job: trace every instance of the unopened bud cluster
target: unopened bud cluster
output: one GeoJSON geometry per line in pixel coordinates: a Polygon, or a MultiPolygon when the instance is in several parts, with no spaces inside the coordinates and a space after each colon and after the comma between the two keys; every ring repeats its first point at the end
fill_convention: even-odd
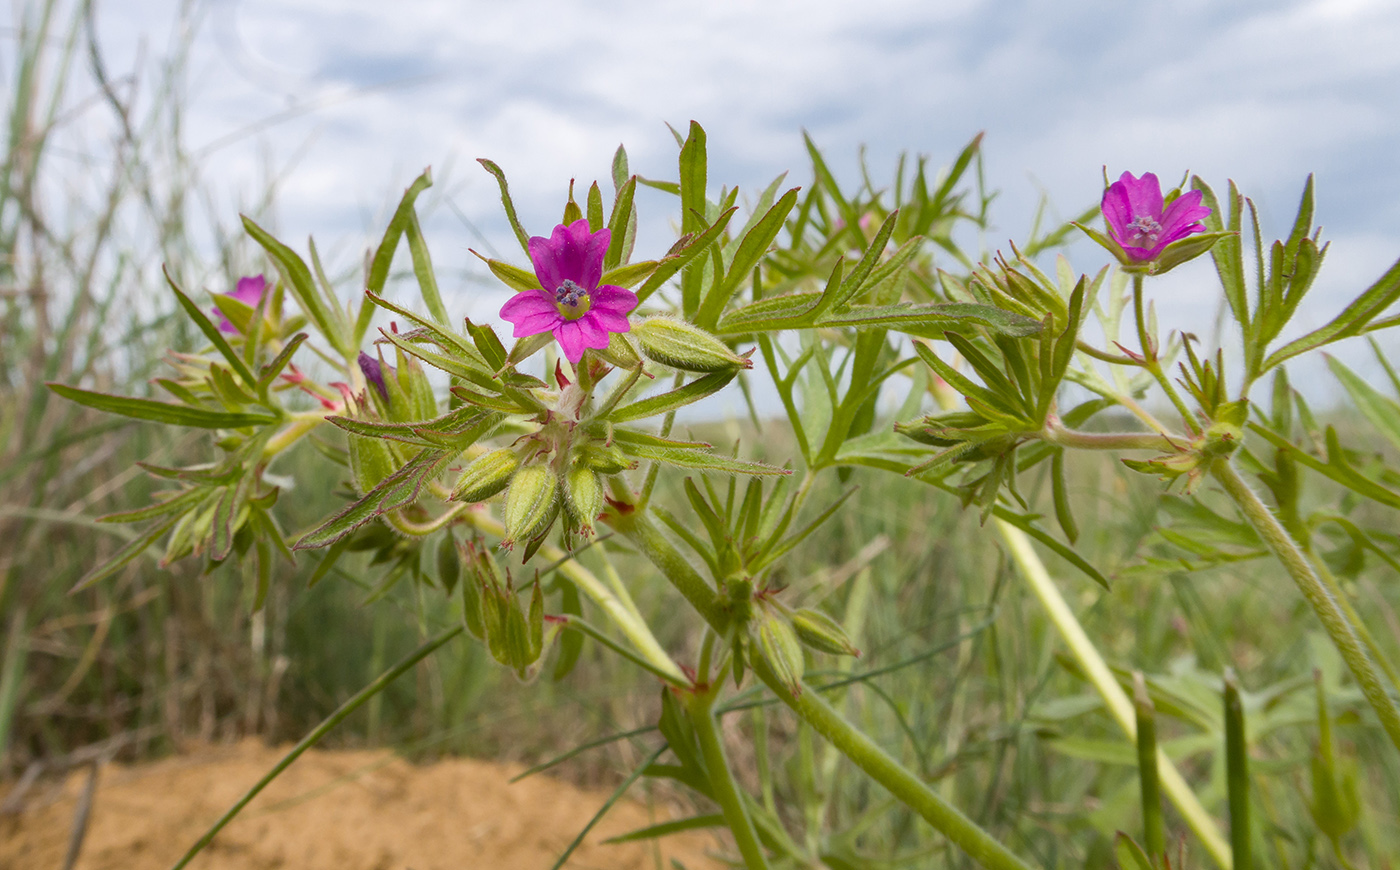
{"type": "Polygon", "coordinates": [[[826,614],[810,608],[791,609],[777,602],[770,593],[760,593],[748,625],[753,655],[766,663],[780,683],[794,696],[802,693],[805,668],[805,648],[818,652],[836,655],[860,656],[860,652],[840,624],[826,614]]]}
{"type": "Polygon", "coordinates": [[[528,607],[522,607],[519,594],[513,587],[509,574],[500,567],[487,549],[473,542],[457,546],[466,581],[463,585],[464,620],[468,630],[477,638],[484,641],[496,661],[513,669],[523,681],[532,678],[538,670],[538,663],[557,630],[546,633],[543,609],[543,593],[537,578],[532,585],[528,607]]]}

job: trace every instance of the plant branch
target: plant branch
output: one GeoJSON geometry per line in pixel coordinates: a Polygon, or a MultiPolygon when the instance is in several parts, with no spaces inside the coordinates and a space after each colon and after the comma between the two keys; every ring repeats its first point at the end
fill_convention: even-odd
{"type": "Polygon", "coordinates": [[[713,712],[715,689],[692,695],[687,706],[690,720],[699,743],[714,798],[719,805],[746,865],[751,870],[766,870],[769,866],[747,807],[729,766],[713,712]]]}
{"type": "Polygon", "coordinates": [[[1381,676],[1336,599],[1313,570],[1306,557],[1273,514],[1228,460],[1221,458],[1212,463],[1212,473],[1286,569],[1322,623],[1396,748],[1400,750],[1400,707],[1387,691],[1381,676]]]}

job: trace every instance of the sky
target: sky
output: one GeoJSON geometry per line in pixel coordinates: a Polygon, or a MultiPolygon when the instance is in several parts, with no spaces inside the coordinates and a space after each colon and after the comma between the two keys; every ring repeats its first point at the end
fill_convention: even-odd
{"type": "MultiPolygon", "coordinates": [[[[1153,171],[1172,184],[1190,169],[1222,191],[1231,178],[1259,205],[1268,238],[1286,233],[1306,176],[1317,173],[1320,224],[1334,246],[1296,330],[1318,326],[1400,257],[1400,6],[1379,0],[1322,0],[1164,3],[871,0],[864,2],[557,2],[364,2],[360,0],[217,0],[189,5],[189,30],[176,29],[178,4],[143,0],[98,0],[95,31],[113,70],[146,69],[190,32],[184,135],[214,205],[232,214],[256,199],[271,170],[278,178],[275,226],[287,241],[314,234],[322,250],[353,264],[374,241],[403,188],[430,164],[438,181],[426,226],[451,310],[478,318],[493,316],[508,292],[490,287],[469,248],[494,249],[524,264],[501,214],[494,181],[473,162],[487,156],[505,169],[527,230],[545,235],[558,219],[570,180],[606,182],[613,151],[624,143],[636,173],[674,179],[676,147],[667,123],[681,130],[694,118],[708,130],[711,182],[755,193],[784,170],[795,185],[811,183],[801,132],[811,134],[840,178],[854,181],[862,144],[875,177],[890,177],[901,150],[944,164],[981,131],[989,185],[999,191],[987,245],[1024,237],[1042,194],[1058,216],[1069,217],[1098,201],[1104,173],[1153,171]]],[[[1208,265],[1196,262],[1157,282],[1159,311],[1166,325],[1207,332],[1219,292],[1208,265]]],[[[639,257],[662,253],[676,207],[660,194],[645,199],[639,257]]],[[[1068,252],[1077,271],[1093,273],[1106,261],[1103,251],[1081,241],[1068,252]]]]}

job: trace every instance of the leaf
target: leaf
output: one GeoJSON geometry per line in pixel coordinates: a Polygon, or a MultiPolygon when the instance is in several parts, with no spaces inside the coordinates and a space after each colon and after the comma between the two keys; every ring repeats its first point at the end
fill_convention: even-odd
{"type": "Polygon", "coordinates": [[[635,234],[636,214],[634,200],[637,181],[636,177],[627,175],[625,152],[620,148],[615,156],[614,171],[620,171],[624,180],[619,183],[619,176],[614,177],[616,194],[608,224],[611,234],[609,249],[605,254],[604,265],[605,270],[615,269],[626,261],[630,253],[635,234]],[[620,165],[617,158],[621,158],[620,165]]]}
{"type": "Polygon", "coordinates": [[[697,235],[689,234],[683,238],[685,244],[674,250],[660,261],[658,267],[636,292],[639,302],[643,302],[667,280],[697,257],[705,252],[724,230],[738,209],[734,207],[723,211],[713,224],[697,235]]]}
{"type": "Polygon", "coordinates": [[[493,161],[486,159],[477,159],[479,163],[496,178],[500,191],[501,201],[509,223],[522,249],[528,256],[529,250],[529,237],[520,222],[508,189],[507,181],[503,172],[493,161]]]}
{"type": "Polygon", "coordinates": [[[272,361],[260,367],[256,386],[260,394],[264,394],[267,389],[275,379],[289,363],[292,357],[301,344],[308,339],[308,334],[304,332],[299,332],[286,341],[282,349],[272,361]]]}
{"type": "Polygon", "coordinates": [[[327,416],[326,421],[354,435],[397,441],[421,447],[434,447],[434,444],[416,432],[418,424],[390,422],[374,420],[364,420],[351,417],[327,416]]]}
{"type": "Polygon", "coordinates": [[[139,522],[176,512],[199,501],[207,494],[204,488],[196,487],[181,491],[162,501],[134,510],[109,514],[97,518],[97,522],[106,523],[124,523],[139,522]]]}
{"type": "Polygon", "coordinates": [[[1328,366],[1350,395],[1361,413],[1396,447],[1400,447],[1400,404],[1376,390],[1335,358],[1325,354],[1328,366]]]}
{"type": "Polygon", "coordinates": [[[883,254],[886,245],[895,227],[898,211],[894,211],[888,216],[865,252],[862,258],[837,289],[831,304],[839,308],[860,293],[864,288],[866,280],[883,254]]]}
{"type": "Polygon", "coordinates": [[[898,327],[907,333],[941,339],[945,331],[966,332],[980,327],[1002,335],[1021,337],[1037,334],[1043,326],[1032,318],[978,303],[899,303],[888,305],[855,306],[813,317],[819,307],[818,294],[804,293],[768,297],[732,312],[717,325],[715,332],[721,336],[743,335],[761,331],[808,328],[819,326],[865,326],[898,327]]]}
{"type": "Polygon", "coordinates": [[[294,546],[293,550],[314,549],[334,543],[361,526],[390,511],[415,501],[424,484],[454,460],[458,454],[454,451],[429,449],[425,448],[400,469],[388,477],[363,497],[299,540],[294,546]]]}
{"type": "Polygon", "coordinates": [[[1116,834],[1114,851],[1119,865],[1119,870],[1154,870],[1153,864],[1143,849],[1126,834],[1120,831],[1116,834]]]}
{"type": "Polygon", "coordinates": [[[1400,508],[1400,493],[1393,492],[1354,470],[1343,462],[1341,456],[1329,456],[1329,461],[1325,463],[1276,433],[1255,423],[1250,423],[1248,428],[1300,463],[1366,497],[1395,508],[1400,508]]]}
{"type": "Polygon", "coordinates": [[[252,373],[239,355],[235,353],[221,331],[213,324],[205,313],[189,299],[187,295],[176,284],[166,268],[161,268],[169,286],[176,295],[180,305],[240,377],[247,385],[256,389],[257,382],[252,373]]]}
{"type": "Polygon", "coordinates": [[[499,260],[481,257],[493,274],[509,287],[518,292],[540,289],[540,282],[533,272],[527,270],[499,260]]]}
{"type": "Polygon", "coordinates": [[[793,188],[768,210],[752,229],[745,234],[737,249],[725,275],[724,281],[713,288],[705,298],[695,322],[702,328],[712,329],[725,306],[734,295],[766,252],[782,229],[787,216],[795,205],[799,188],[793,188]]]}
{"type": "Polygon", "coordinates": [[[46,385],[61,397],[95,409],[138,419],[176,425],[210,429],[232,429],[275,424],[281,417],[268,413],[242,412],[225,412],[161,402],[148,399],[118,396],[79,389],[65,385],[51,382],[46,385]]]}
{"type": "Polygon", "coordinates": [[[414,269],[430,313],[441,325],[448,325],[447,315],[433,276],[414,207],[417,196],[432,185],[430,168],[426,170],[408,187],[386,229],[381,242],[371,262],[365,287],[377,294],[382,294],[400,239],[406,231],[409,235],[409,243],[414,262],[414,269]]]}
{"type": "Polygon", "coordinates": [[[687,405],[717,392],[733,380],[738,373],[737,368],[724,371],[715,372],[696,379],[678,388],[625,405],[610,412],[605,418],[611,422],[620,423],[656,416],[687,405]]]}
{"type": "Polygon", "coordinates": [[[1329,323],[1271,353],[1261,368],[1261,373],[1293,357],[1335,341],[1365,332],[1368,324],[1400,296],[1400,259],[1387,272],[1329,323]]]}
{"type": "Polygon", "coordinates": [[[105,562],[86,573],[68,592],[72,594],[87,588],[115,574],[129,563],[138,557],[176,524],[182,516],[174,516],[156,525],[131,541],[105,562]]]}
{"type": "Polygon", "coordinates": [[[732,474],[765,475],[790,475],[792,470],[778,467],[759,462],[738,460],[701,450],[664,447],[635,442],[628,442],[618,439],[618,446],[626,454],[675,466],[732,474]]]}
{"type": "Polygon", "coordinates": [[[659,838],[672,834],[690,830],[724,826],[727,822],[722,814],[705,814],[658,824],[613,837],[603,841],[604,844],[612,844],[659,838]]]}
{"type": "Polygon", "coordinates": [[[279,241],[245,215],[241,218],[246,231],[264,248],[277,264],[289,283],[288,287],[304,311],[335,349],[347,357],[353,356],[357,349],[351,342],[345,315],[338,304],[328,305],[315,284],[309,268],[299,255],[289,247],[279,241]]]}

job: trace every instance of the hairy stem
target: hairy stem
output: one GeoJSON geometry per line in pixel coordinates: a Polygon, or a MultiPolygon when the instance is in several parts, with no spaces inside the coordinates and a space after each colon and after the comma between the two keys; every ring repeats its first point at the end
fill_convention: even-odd
{"type": "Polygon", "coordinates": [[[784,703],[800,716],[845,756],[980,864],[992,870],[1028,870],[1032,867],[933,790],[921,779],[849,722],[818,693],[807,689],[794,697],[762,659],[754,661],[754,671],[784,703]]]}
{"type": "MultiPolygon", "coordinates": [[[[947,801],[852,724],[814,691],[805,690],[793,696],[762,658],[753,661],[754,672],[785,703],[849,759],[978,862],[992,870],[1029,870],[1030,866],[947,801]]],[[[617,530],[628,537],[687,599],[718,634],[724,634],[729,617],[718,602],[712,588],[659,530],[633,512],[617,516],[612,522],[617,530]]]]}
{"type": "Polygon", "coordinates": [[[1374,659],[1390,680],[1390,690],[1400,692],[1400,677],[1385,656],[1379,645],[1354,608],[1338,580],[1327,567],[1324,561],[1306,544],[1302,544],[1304,551],[1317,574],[1337,602],[1360,639],[1364,643],[1374,659]]]}
{"type": "Polygon", "coordinates": [[[1136,272],[1133,276],[1133,297],[1135,321],[1145,367],[1153,376],[1182,417],[1183,421],[1188,427],[1192,426],[1194,418],[1190,411],[1171,384],[1164,372],[1157,354],[1158,349],[1155,339],[1149,334],[1144,313],[1143,292],[1143,276],[1136,272]]]}
{"type": "Polygon", "coordinates": [[[713,712],[715,689],[691,696],[688,706],[689,718],[698,739],[711,787],[748,870],[767,870],[768,864],[746,804],[732,775],[713,712]]]}
{"type": "Polygon", "coordinates": [[[1136,433],[1132,432],[1104,433],[1084,432],[1047,424],[1039,434],[1040,439],[1051,444],[1077,449],[1098,450],[1155,450],[1161,452],[1174,452],[1189,443],[1189,439],[1180,436],[1163,433],[1136,433]]]}
{"type": "Polygon", "coordinates": [[[1212,463],[1212,473],[1291,576],[1306,600],[1316,613],[1396,748],[1400,750],[1400,707],[1387,691],[1381,675],[1334,596],[1313,570],[1306,557],[1275,516],[1229,462],[1222,458],[1212,463]]]}

